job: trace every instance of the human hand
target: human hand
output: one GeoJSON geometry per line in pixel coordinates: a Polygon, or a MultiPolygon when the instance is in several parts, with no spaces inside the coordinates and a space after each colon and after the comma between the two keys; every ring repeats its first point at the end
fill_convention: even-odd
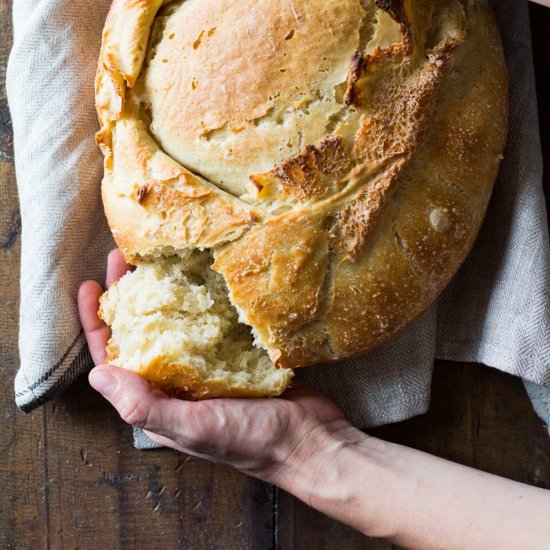
{"type": "MultiPolygon", "coordinates": [[[[91,354],[97,367],[90,372],[90,384],[106,398],[129,424],[143,428],[154,441],[192,455],[231,465],[248,474],[276,483],[287,485],[288,473],[291,469],[294,474],[308,466],[308,478],[313,484],[317,477],[314,464],[321,464],[320,457],[335,452],[355,439],[360,432],[352,428],[338,408],[322,395],[298,383],[280,398],[250,399],[218,399],[196,402],[178,400],[150,387],[145,380],[130,371],[110,365],[104,365],[106,344],[110,334],[109,328],[97,317],[98,302],[103,290],[96,281],[87,281],[81,285],[78,300],[80,316],[91,354]]],[[[107,288],[129,269],[117,249],[109,254],[106,284],[107,288]]]]}

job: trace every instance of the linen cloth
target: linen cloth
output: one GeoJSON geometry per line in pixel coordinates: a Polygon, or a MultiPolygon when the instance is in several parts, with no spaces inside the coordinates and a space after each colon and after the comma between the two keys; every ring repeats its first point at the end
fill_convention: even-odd
{"type": "MultiPolygon", "coordinates": [[[[110,0],[18,0],[13,4],[14,42],[7,73],[7,93],[13,121],[15,157],[22,218],[22,242],[20,352],[21,364],[15,380],[16,404],[26,413],[58,394],[92,365],[77,315],[76,298],[79,283],[88,277],[103,280],[107,253],[114,245],[104,219],[100,198],[102,157],[93,140],[97,125],[94,104],[93,83],[103,25],[110,0]]],[[[501,29],[510,78],[510,134],[499,176],[483,228],[471,254],[444,294],[419,320],[378,350],[335,366],[320,366],[300,371],[298,375],[336,401],[354,424],[362,428],[403,420],[428,410],[434,358],[483,363],[526,379],[538,413],[548,422],[550,388],[550,254],[542,180],[542,168],[527,6],[526,0],[502,0],[493,2],[501,29]]],[[[144,448],[151,444],[142,433],[136,433],[136,446],[144,448]]]]}

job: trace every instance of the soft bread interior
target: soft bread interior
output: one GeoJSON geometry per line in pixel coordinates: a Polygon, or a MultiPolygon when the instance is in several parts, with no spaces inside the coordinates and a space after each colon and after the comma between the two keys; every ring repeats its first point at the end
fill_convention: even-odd
{"type": "Polygon", "coordinates": [[[222,276],[210,269],[212,258],[209,252],[193,251],[179,256],[159,257],[151,261],[141,261],[135,270],[124,275],[101,299],[100,315],[112,329],[112,336],[108,346],[109,361],[143,375],[155,385],[171,393],[177,393],[189,398],[215,397],[219,395],[276,395],[283,391],[292,377],[292,370],[275,368],[267,353],[252,337],[249,327],[239,322],[237,312],[230,303],[222,276]]]}

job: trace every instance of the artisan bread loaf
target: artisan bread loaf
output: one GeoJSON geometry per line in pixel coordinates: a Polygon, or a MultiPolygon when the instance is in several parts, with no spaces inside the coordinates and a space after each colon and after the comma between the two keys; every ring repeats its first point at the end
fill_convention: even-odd
{"type": "Polygon", "coordinates": [[[96,101],[101,128],[96,137],[106,159],[102,191],[106,214],[116,240],[127,261],[137,266],[103,297],[100,313],[113,330],[107,360],[140,373],[159,388],[189,398],[241,395],[276,395],[290,383],[293,369],[352,356],[379,346],[430,306],[464,260],[479,230],[502,156],[507,130],[507,80],[498,32],[487,0],[238,0],[141,0],[134,2],[115,0],[106,23],[96,82],[96,101]]]}

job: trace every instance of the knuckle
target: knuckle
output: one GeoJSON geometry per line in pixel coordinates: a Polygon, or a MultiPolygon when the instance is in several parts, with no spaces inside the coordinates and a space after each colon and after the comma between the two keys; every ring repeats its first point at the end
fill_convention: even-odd
{"type": "Polygon", "coordinates": [[[118,410],[121,417],[125,422],[133,426],[143,428],[148,425],[148,411],[141,400],[132,398],[123,398],[119,403],[118,410]]]}

